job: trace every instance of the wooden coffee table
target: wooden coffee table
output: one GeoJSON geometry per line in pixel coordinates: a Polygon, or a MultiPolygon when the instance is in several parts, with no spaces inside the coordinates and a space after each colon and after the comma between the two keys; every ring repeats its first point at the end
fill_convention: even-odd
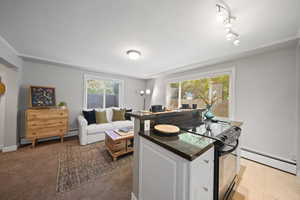
{"type": "Polygon", "coordinates": [[[133,141],[134,135],[133,131],[129,131],[128,134],[125,134],[121,132],[122,136],[118,134],[118,131],[114,130],[104,132],[106,133],[105,138],[105,142],[106,148],[112,157],[114,162],[119,156],[133,152],[133,141]]]}

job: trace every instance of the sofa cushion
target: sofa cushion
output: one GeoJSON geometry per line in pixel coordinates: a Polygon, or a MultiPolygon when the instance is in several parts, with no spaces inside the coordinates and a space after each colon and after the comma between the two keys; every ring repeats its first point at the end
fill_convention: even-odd
{"type": "Polygon", "coordinates": [[[124,120],[122,121],[115,121],[111,123],[114,129],[118,129],[128,127],[133,127],[133,122],[128,120],[124,120]]]}
{"type": "MultiPolygon", "coordinates": [[[[126,116],[125,114],[125,120],[131,120],[131,117],[130,116],[126,116]]],[[[132,112],[132,109],[126,109],[126,113],[124,114],[132,112]]]]}
{"type": "Polygon", "coordinates": [[[113,114],[112,121],[121,121],[125,120],[125,111],[126,111],[125,109],[121,109],[119,110],[113,109],[113,114]]]}
{"type": "Polygon", "coordinates": [[[113,123],[105,123],[103,124],[92,124],[88,126],[87,127],[87,134],[89,135],[93,134],[104,133],[105,131],[114,129],[113,125],[111,124],[113,123]]]}
{"type": "Polygon", "coordinates": [[[96,111],[96,123],[99,124],[108,123],[106,112],[107,111],[96,111]]]}
{"type": "Polygon", "coordinates": [[[112,122],[112,118],[113,114],[112,108],[107,108],[105,109],[106,113],[108,122],[112,122]]]}
{"type": "Polygon", "coordinates": [[[83,110],[82,112],[85,119],[87,120],[88,124],[88,125],[93,124],[97,123],[96,122],[95,110],[89,111],[85,111],[83,110]]]}

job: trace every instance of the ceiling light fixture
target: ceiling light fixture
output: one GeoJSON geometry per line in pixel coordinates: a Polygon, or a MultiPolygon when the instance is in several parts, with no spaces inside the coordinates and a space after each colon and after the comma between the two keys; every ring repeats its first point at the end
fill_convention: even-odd
{"type": "Polygon", "coordinates": [[[129,50],[125,53],[128,55],[129,59],[134,60],[138,60],[140,58],[141,54],[141,52],[136,50],[129,50]]]}
{"type": "Polygon", "coordinates": [[[221,5],[217,4],[217,20],[221,22],[223,22],[226,18],[225,13],[224,13],[222,8],[221,5]]]}
{"type": "Polygon", "coordinates": [[[234,35],[230,30],[226,35],[226,39],[229,41],[233,39],[234,35]]]}
{"type": "Polygon", "coordinates": [[[240,37],[239,34],[233,31],[232,30],[233,26],[232,21],[236,20],[236,17],[232,16],[231,8],[229,6],[224,0],[217,0],[216,6],[217,8],[217,14],[218,20],[221,20],[224,24],[226,32],[226,39],[229,41],[234,40],[233,44],[236,46],[238,46],[240,45],[240,41],[238,38],[240,37]]]}
{"type": "Polygon", "coordinates": [[[239,39],[235,39],[233,43],[235,46],[239,46],[240,44],[240,40],[239,39]]]}

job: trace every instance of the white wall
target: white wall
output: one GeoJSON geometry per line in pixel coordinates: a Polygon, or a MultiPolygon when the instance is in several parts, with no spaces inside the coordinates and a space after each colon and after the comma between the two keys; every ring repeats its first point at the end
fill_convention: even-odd
{"type": "Polygon", "coordinates": [[[297,100],[298,106],[298,112],[297,121],[298,119],[297,128],[297,135],[298,137],[296,139],[298,146],[297,144],[298,149],[297,150],[298,154],[297,159],[298,163],[297,167],[298,176],[300,176],[300,163],[299,165],[300,159],[300,42],[299,40],[297,47],[297,52],[296,50],[297,56],[297,63],[296,61],[297,67],[297,76],[298,96],[297,100]]]}
{"type": "MultiPolygon", "coordinates": [[[[3,96],[0,96],[0,148],[1,150],[4,144],[4,131],[5,115],[5,95],[1,95],[3,96]]],[[[6,82],[5,78],[5,74],[3,69],[2,71],[0,71],[1,82],[4,83],[6,82]]]]}
{"type": "Polygon", "coordinates": [[[3,147],[3,151],[8,151],[15,150],[17,146],[17,111],[19,91],[19,84],[20,72],[22,69],[22,59],[17,55],[17,51],[12,47],[10,45],[5,39],[0,36],[0,75],[2,76],[2,80],[6,85],[7,92],[0,98],[0,147],[3,147]]]}
{"type": "Polygon", "coordinates": [[[58,65],[42,63],[40,62],[24,61],[21,89],[20,102],[20,107],[19,109],[22,114],[20,126],[20,136],[23,137],[24,135],[24,111],[27,107],[28,103],[28,88],[30,85],[51,86],[56,87],[56,97],[57,103],[61,101],[65,101],[68,106],[70,114],[70,125],[71,129],[77,128],[77,123],[76,118],[82,110],[83,106],[83,92],[84,74],[90,74],[102,77],[109,78],[119,79],[124,80],[125,88],[124,103],[127,108],[132,108],[136,110],[142,109],[143,103],[143,98],[139,95],[138,91],[146,89],[145,88],[146,81],[141,79],[136,79],[123,76],[114,75],[102,73],[95,73],[58,65]]]}
{"type": "MultiPolygon", "coordinates": [[[[6,93],[4,94],[5,102],[4,122],[2,123],[4,124],[3,131],[2,135],[3,151],[8,151],[13,150],[16,148],[17,142],[17,114],[19,90],[19,78],[20,72],[15,68],[8,67],[5,65],[0,63],[0,73],[4,75],[3,82],[5,83],[6,87],[6,93]]],[[[2,96],[1,99],[2,101],[2,96]]]]}
{"type": "Polygon", "coordinates": [[[288,160],[292,160],[296,158],[297,144],[296,120],[297,116],[296,67],[296,46],[295,45],[270,52],[239,59],[225,63],[191,70],[184,72],[169,75],[152,80],[147,81],[147,88],[153,89],[152,97],[147,101],[153,104],[165,104],[166,90],[166,80],[189,75],[227,68],[235,66],[236,72],[236,83],[235,88],[236,100],[235,111],[234,115],[236,120],[240,120],[244,122],[242,139],[243,147],[280,158],[288,160]]]}

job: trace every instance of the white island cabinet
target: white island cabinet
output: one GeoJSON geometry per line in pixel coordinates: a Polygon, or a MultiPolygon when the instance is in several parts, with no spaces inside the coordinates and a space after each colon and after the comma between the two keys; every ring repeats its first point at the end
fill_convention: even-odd
{"type": "Polygon", "coordinates": [[[139,144],[139,187],[139,191],[138,200],[213,200],[213,185],[214,163],[214,149],[213,145],[192,161],[186,159],[176,154],[171,151],[160,146],[145,138],[140,137],[139,144]]]}

